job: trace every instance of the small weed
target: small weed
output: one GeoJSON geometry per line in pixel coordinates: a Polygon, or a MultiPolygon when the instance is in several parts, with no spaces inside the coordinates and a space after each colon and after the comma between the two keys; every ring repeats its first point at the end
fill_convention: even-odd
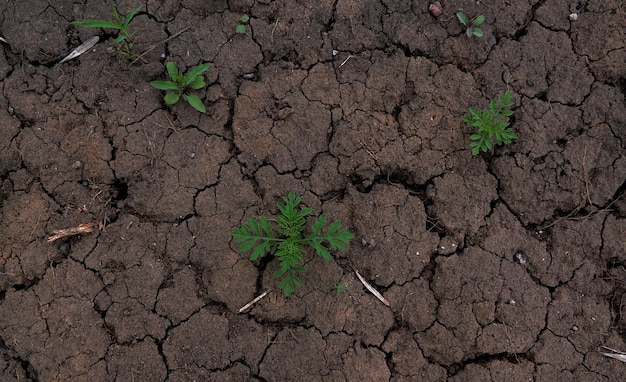
{"type": "Polygon", "coordinates": [[[240,17],[238,25],[236,26],[235,31],[238,34],[245,34],[246,32],[246,24],[247,24],[249,20],[249,16],[246,14],[244,14],[240,17]]]}
{"type": "Polygon", "coordinates": [[[203,74],[212,65],[209,63],[202,64],[195,67],[185,74],[182,73],[172,61],[166,64],[167,73],[171,79],[170,81],[151,81],[150,85],[157,89],[167,91],[164,100],[167,105],[172,105],[177,103],[181,97],[194,108],[202,113],[206,113],[206,108],[198,96],[190,91],[200,89],[206,86],[203,74]]]}
{"type": "Polygon", "coordinates": [[[489,104],[489,108],[481,110],[469,108],[470,115],[465,115],[461,119],[471,127],[478,127],[477,133],[470,136],[473,155],[477,155],[481,150],[485,152],[493,148],[493,144],[494,138],[498,145],[511,143],[511,141],[517,137],[509,126],[508,116],[513,115],[513,111],[509,110],[513,105],[511,91],[507,91],[504,95],[498,95],[497,99],[492,99],[489,104]]]}
{"type": "Polygon", "coordinates": [[[335,291],[337,294],[347,291],[347,287],[340,283],[336,283],[338,284],[333,285],[333,287],[335,291]]]}
{"type": "Polygon", "coordinates": [[[479,37],[483,37],[483,30],[479,27],[485,22],[485,18],[482,14],[470,20],[463,12],[457,12],[456,15],[458,19],[466,28],[466,35],[469,37],[474,36],[479,37]]]}
{"type": "Polygon", "coordinates": [[[117,10],[115,3],[112,3],[112,9],[115,22],[98,20],[86,21],[78,21],[72,22],[72,24],[83,27],[100,28],[107,28],[119,30],[118,36],[114,41],[115,44],[123,43],[122,48],[119,53],[128,59],[131,60],[137,57],[133,50],[134,45],[132,41],[132,35],[128,30],[128,26],[129,24],[137,13],[142,7],[141,5],[133,10],[122,20],[117,10]]]}
{"type": "Polygon", "coordinates": [[[250,259],[253,261],[264,256],[269,253],[278,258],[280,262],[280,269],[274,273],[274,278],[282,278],[278,286],[288,297],[301,282],[298,275],[308,270],[298,265],[303,262],[303,255],[306,251],[305,245],[312,247],[318,255],[327,260],[332,259],[328,246],[332,249],[345,250],[347,245],[354,235],[345,228],[340,228],[341,222],[336,220],[327,228],[325,233],[321,232],[326,224],[326,218],[323,214],[316,218],[311,229],[311,233],[304,238],[303,234],[306,227],[306,217],[313,211],[309,208],[298,208],[301,200],[294,192],[290,192],[287,197],[283,197],[284,203],[276,203],[281,214],[277,219],[278,225],[278,235],[274,235],[270,222],[263,215],[257,219],[251,218],[248,225],[243,225],[232,233],[233,238],[240,244],[240,251],[253,250],[250,259]]]}

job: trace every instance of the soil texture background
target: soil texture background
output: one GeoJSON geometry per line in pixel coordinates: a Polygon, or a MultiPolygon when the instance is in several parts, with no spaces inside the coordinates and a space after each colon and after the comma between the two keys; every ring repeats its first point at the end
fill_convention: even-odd
{"type": "Polygon", "coordinates": [[[72,26],[72,20],[113,20],[109,0],[9,0],[0,3],[0,112],[0,381],[625,381],[626,363],[600,355],[601,345],[626,352],[626,5],[620,0],[442,1],[442,15],[432,16],[428,1],[406,0],[118,0],[120,14],[142,7],[129,26],[138,53],[148,52],[133,65],[115,52],[115,30],[72,26]],[[307,252],[302,285],[286,299],[272,276],[279,264],[270,256],[252,263],[232,239],[231,232],[252,216],[277,216],[276,202],[294,190],[314,212],[342,222],[355,236],[347,251],[335,253],[331,262],[307,252]],[[511,124],[519,139],[474,157],[469,146],[471,131],[461,119],[470,107],[486,107],[490,99],[510,89],[515,103],[511,124]],[[172,61],[185,70],[208,61],[207,86],[197,92],[208,110],[202,115],[184,102],[168,107],[149,81],[165,79],[165,62],[172,61]],[[484,36],[469,38],[454,14],[485,15],[484,36]],[[93,223],[95,231],[48,243],[52,231],[93,223]],[[61,64],[62,57],[95,34],[101,41],[82,56],[61,64]],[[353,270],[358,270],[390,303],[386,307],[362,286],[353,270]],[[272,292],[241,314],[238,309],[268,289],[272,292]],[[250,15],[244,35],[234,33],[241,14],[250,15]]]}

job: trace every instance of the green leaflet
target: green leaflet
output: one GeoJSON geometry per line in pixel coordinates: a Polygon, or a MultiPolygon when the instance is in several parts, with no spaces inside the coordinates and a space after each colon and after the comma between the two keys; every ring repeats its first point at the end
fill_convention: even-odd
{"type": "Polygon", "coordinates": [[[306,228],[306,217],[313,211],[309,208],[300,208],[301,198],[296,196],[295,192],[290,192],[277,206],[281,214],[277,218],[279,236],[274,236],[273,231],[268,219],[262,216],[257,219],[251,218],[247,225],[243,224],[231,234],[240,247],[241,252],[252,251],[251,260],[255,260],[270,253],[280,261],[280,268],[272,275],[280,280],[279,287],[287,297],[294,292],[296,287],[302,284],[298,275],[305,273],[306,269],[299,265],[303,262],[307,246],[313,248],[318,255],[327,260],[333,259],[329,249],[345,250],[349,242],[355,236],[345,228],[341,228],[341,221],[335,221],[324,231],[326,224],[326,217],[322,215],[315,219],[309,235],[304,238],[303,233],[306,228]]]}
{"type": "Polygon", "coordinates": [[[507,91],[504,95],[500,95],[490,101],[488,109],[480,110],[469,108],[469,114],[460,118],[464,122],[470,127],[478,128],[475,134],[470,135],[472,154],[477,156],[481,151],[486,152],[494,148],[494,142],[499,145],[511,143],[513,139],[518,138],[509,126],[508,118],[514,114],[510,109],[514,104],[512,100],[512,91],[507,91]]]}
{"type": "Polygon", "coordinates": [[[149,84],[157,89],[168,91],[164,98],[166,105],[175,105],[181,98],[198,111],[202,113],[206,113],[206,107],[198,95],[190,91],[204,88],[206,84],[202,73],[209,69],[211,63],[206,63],[198,65],[191,69],[188,73],[183,74],[174,62],[166,62],[166,71],[171,80],[169,81],[151,81],[149,84]]]}

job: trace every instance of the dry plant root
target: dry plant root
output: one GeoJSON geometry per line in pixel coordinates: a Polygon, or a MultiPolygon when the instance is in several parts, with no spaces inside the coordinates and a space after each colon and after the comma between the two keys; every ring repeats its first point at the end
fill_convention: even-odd
{"type": "Polygon", "coordinates": [[[52,231],[53,235],[48,238],[46,242],[50,243],[62,238],[76,235],[89,233],[93,232],[95,227],[95,223],[85,223],[78,226],[65,229],[55,230],[52,231]]]}

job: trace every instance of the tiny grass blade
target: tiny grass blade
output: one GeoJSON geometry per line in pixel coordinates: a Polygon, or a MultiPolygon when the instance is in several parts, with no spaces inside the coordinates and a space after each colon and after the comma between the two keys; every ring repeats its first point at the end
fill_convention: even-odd
{"type": "Polygon", "coordinates": [[[119,35],[114,41],[114,44],[117,44],[125,40],[127,40],[127,36],[123,34],[119,35]]]}
{"type": "Polygon", "coordinates": [[[94,21],[76,21],[71,24],[83,27],[103,28],[107,28],[120,30],[122,29],[121,25],[112,22],[96,20],[94,21]]]}
{"type": "Polygon", "coordinates": [[[127,15],[122,25],[124,26],[122,27],[127,27],[130,22],[142,7],[143,6],[140,6],[136,8],[127,15]]]}

